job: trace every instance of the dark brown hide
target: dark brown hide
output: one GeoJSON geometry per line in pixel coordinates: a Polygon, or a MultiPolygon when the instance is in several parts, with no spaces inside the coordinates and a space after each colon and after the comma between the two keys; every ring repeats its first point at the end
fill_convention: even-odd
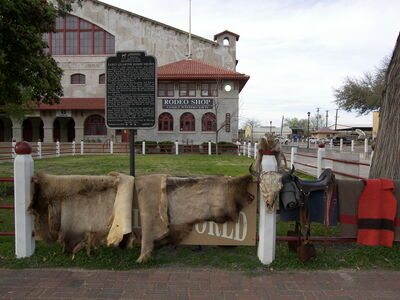
{"type": "MultiPolygon", "coordinates": [[[[216,177],[218,176],[195,178],[186,178],[168,177],[166,184],[166,189],[168,205],[168,211],[169,227],[166,227],[155,214],[157,208],[156,204],[151,205],[153,214],[147,212],[147,216],[142,215],[144,207],[141,203],[145,202],[146,207],[150,208],[149,202],[152,198],[146,197],[145,201],[139,194],[139,205],[141,217],[143,238],[142,243],[142,252],[137,262],[141,262],[147,259],[154,247],[161,246],[170,243],[179,243],[184,237],[190,233],[194,224],[205,221],[213,221],[219,223],[237,220],[241,208],[245,205],[248,198],[247,190],[249,185],[252,181],[252,175],[248,175],[240,177],[216,177]],[[156,227],[158,234],[153,234],[156,227]],[[143,217],[149,217],[148,221],[143,219],[143,217]],[[149,232],[152,236],[147,235],[149,232]]],[[[136,184],[140,185],[143,178],[136,178],[136,184]]],[[[155,200],[156,194],[163,189],[163,187],[152,194],[155,200]]],[[[148,186],[144,189],[154,189],[156,184],[154,183],[152,188],[148,186]]],[[[157,186],[163,186],[163,183],[157,186]]]]}

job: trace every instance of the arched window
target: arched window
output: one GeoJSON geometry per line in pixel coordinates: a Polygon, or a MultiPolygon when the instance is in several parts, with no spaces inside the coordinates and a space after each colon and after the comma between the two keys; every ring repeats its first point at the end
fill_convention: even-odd
{"type": "Polygon", "coordinates": [[[85,120],[84,127],[84,134],[87,135],[107,135],[107,129],[105,125],[105,120],[102,116],[98,115],[91,115],[85,120]]]}
{"type": "Polygon", "coordinates": [[[203,115],[202,120],[202,131],[216,131],[216,118],[215,114],[211,113],[207,113],[203,115]]]}
{"type": "Polygon", "coordinates": [[[47,33],[43,35],[43,39],[48,43],[48,50],[55,55],[72,55],[115,54],[115,40],[114,36],[97,26],[89,22],[77,17],[68,14],[66,17],[56,17],[56,32],[52,33],[47,33]]]}
{"type": "Polygon", "coordinates": [[[105,84],[105,74],[103,73],[104,74],[100,74],[99,77],[99,84],[105,84]]]}
{"type": "Polygon", "coordinates": [[[183,131],[195,131],[195,119],[192,113],[185,113],[181,115],[180,120],[180,130],[183,131]]]}
{"type": "Polygon", "coordinates": [[[75,73],[77,74],[72,74],[71,77],[71,84],[85,84],[85,75],[83,74],[75,73]]]}
{"type": "Polygon", "coordinates": [[[171,114],[167,113],[161,113],[158,119],[158,130],[161,131],[173,131],[173,118],[171,114]]]}

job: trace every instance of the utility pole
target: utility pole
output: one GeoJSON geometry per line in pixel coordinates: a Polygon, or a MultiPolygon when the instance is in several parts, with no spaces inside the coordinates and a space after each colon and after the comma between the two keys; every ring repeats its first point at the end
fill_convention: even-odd
{"type": "Polygon", "coordinates": [[[326,126],[324,127],[328,128],[328,110],[326,110],[326,126]]]}
{"type": "Polygon", "coordinates": [[[336,109],[335,124],[335,132],[337,130],[337,126],[338,112],[339,109],[336,109]]]}
{"type": "Polygon", "coordinates": [[[316,108],[317,112],[316,119],[317,123],[316,121],[317,124],[316,125],[316,130],[320,129],[319,128],[319,112],[320,108],[318,107],[316,108]]]}
{"type": "Polygon", "coordinates": [[[270,121],[270,133],[272,133],[272,121],[270,121]]]}
{"type": "Polygon", "coordinates": [[[283,132],[283,126],[284,118],[284,114],[282,117],[281,125],[281,129],[280,136],[282,136],[283,132]]]}

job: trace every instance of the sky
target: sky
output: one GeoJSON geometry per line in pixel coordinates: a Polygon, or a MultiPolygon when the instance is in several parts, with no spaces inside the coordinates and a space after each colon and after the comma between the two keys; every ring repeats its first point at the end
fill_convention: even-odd
{"type": "MultiPolygon", "coordinates": [[[[400,0],[211,0],[191,0],[192,33],[211,40],[215,34],[227,30],[241,35],[237,45],[237,57],[239,61],[236,71],[250,75],[250,79],[240,94],[240,122],[244,123],[247,119],[258,120],[263,125],[280,126],[282,117],[305,119],[308,111],[315,117],[318,107],[324,120],[328,110],[328,125],[334,124],[337,106],[334,102],[334,89],[340,87],[346,77],[359,78],[366,72],[374,72],[385,57],[391,57],[400,28],[400,0]]],[[[186,31],[189,27],[189,0],[101,0],[112,5],[186,31]]],[[[372,114],[361,116],[339,110],[337,123],[347,125],[372,124],[372,114]]]]}

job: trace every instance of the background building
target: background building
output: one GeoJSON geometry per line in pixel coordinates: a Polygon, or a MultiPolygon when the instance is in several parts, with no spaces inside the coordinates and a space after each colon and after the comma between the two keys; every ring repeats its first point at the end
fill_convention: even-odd
{"type": "Polygon", "coordinates": [[[188,33],[178,29],[98,1],[88,0],[80,7],[76,4],[70,15],[56,20],[56,32],[48,34],[44,37],[49,43],[49,50],[64,72],[62,80],[65,95],[57,105],[42,105],[24,120],[11,119],[0,114],[0,141],[20,140],[35,141],[41,138],[44,142],[81,140],[99,142],[109,139],[125,141],[126,135],[123,130],[111,130],[105,127],[105,93],[106,85],[105,64],[107,56],[114,56],[117,51],[145,51],[147,55],[155,55],[159,67],[158,72],[157,125],[154,129],[138,130],[136,138],[157,141],[174,140],[197,143],[215,139],[215,130],[222,127],[219,133],[219,140],[230,141],[237,138],[238,126],[238,95],[250,77],[236,72],[236,43],[240,36],[226,30],[214,36],[213,41],[192,34],[192,53],[188,58],[188,33]],[[191,102],[191,106],[178,106],[170,104],[176,99],[175,103],[191,102]]]}

